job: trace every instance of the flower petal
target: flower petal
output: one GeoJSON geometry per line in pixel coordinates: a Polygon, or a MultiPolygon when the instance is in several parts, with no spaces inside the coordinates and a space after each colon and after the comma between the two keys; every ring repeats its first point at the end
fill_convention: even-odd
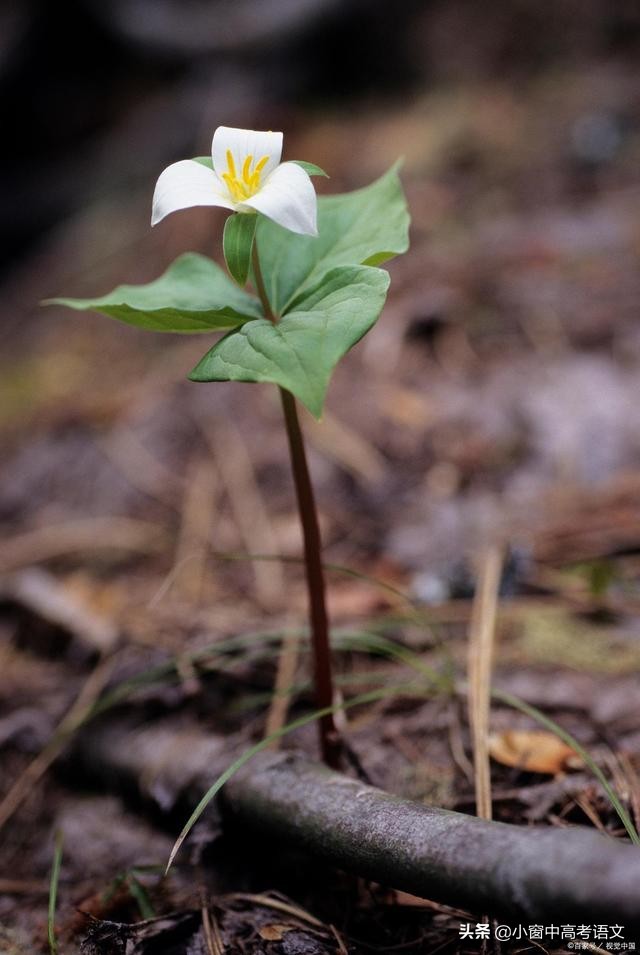
{"type": "Polygon", "coordinates": [[[263,214],[285,228],[296,233],[317,236],[317,197],[310,177],[300,166],[293,162],[286,162],[277,167],[257,193],[237,206],[239,210],[249,207],[263,214]]]}
{"type": "Polygon", "coordinates": [[[282,154],[283,132],[257,131],[220,126],[215,131],[212,143],[212,157],[214,169],[219,176],[227,171],[227,151],[231,152],[236,168],[239,173],[247,156],[253,156],[255,164],[265,157],[269,157],[262,170],[263,181],[278,165],[282,154]]]}
{"type": "Polygon", "coordinates": [[[171,165],[162,172],[156,184],[153,199],[151,225],[155,225],[172,212],[196,206],[219,206],[230,209],[235,208],[229,197],[223,194],[220,182],[214,172],[201,164],[192,160],[182,160],[171,165]]]}

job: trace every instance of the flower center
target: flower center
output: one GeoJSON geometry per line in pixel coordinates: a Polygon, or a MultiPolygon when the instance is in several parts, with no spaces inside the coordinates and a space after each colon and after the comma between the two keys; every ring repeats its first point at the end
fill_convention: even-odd
{"type": "Polygon", "coordinates": [[[240,202],[252,196],[260,189],[261,173],[268,160],[269,156],[263,156],[255,165],[253,155],[248,155],[244,161],[240,177],[238,177],[234,160],[231,150],[226,150],[227,171],[221,174],[228,188],[233,202],[240,202]]]}

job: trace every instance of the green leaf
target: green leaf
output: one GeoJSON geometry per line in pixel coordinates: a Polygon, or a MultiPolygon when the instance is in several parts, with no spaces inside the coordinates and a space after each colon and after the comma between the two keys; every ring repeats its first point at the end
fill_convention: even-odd
{"type": "Polygon", "coordinates": [[[288,312],[276,325],[266,319],[248,322],[219,341],[203,358],[189,376],[193,381],[219,381],[228,380],[276,383],[295,394],[317,418],[321,415],[324,399],[333,368],[344,355],[373,325],[381,312],[389,283],[389,276],[382,270],[365,266],[338,267],[325,275],[323,281],[299,298],[295,310],[288,312]]]}
{"type": "Polygon", "coordinates": [[[318,198],[318,237],[301,236],[283,228],[261,215],[256,235],[262,270],[269,299],[275,312],[281,315],[297,307],[301,295],[319,282],[326,273],[338,266],[355,265],[377,265],[408,249],[409,216],[397,169],[395,165],[378,180],[366,187],[346,194],[318,198]]]}
{"type": "Polygon", "coordinates": [[[218,329],[233,328],[262,315],[262,309],[257,299],[237,287],[219,266],[204,256],[194,253],[186,253],[175,260],[162,276],[146,285],[123,285],[103,297],[94,299],[79,299],[59,298],[47,300],[44,304],[64,305],[73,309],[98,311],[131,325],[156,331],[189,333],[194,332],[210,332],[218,329]]]}
{"type": "Polygon", "coordinates": [[[310,176],[322,176],[329,179],[329,174],[316,164],[300,160],[290,160],[301,167],[310,176]]]}
{"type": "Polygon", "coordinates": [[[223,251],[228,270],[237,283],[242,287],[246,284],[251,262],[251,255],[257,222],[258,214],[243,214],[237,213],[228,217],[225,224],[223,236],[223,251]]]}

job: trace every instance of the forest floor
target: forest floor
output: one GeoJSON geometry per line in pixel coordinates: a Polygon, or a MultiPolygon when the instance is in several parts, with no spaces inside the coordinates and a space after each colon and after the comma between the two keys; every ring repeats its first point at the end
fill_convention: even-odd
{"type": "MultiPolygon", "coordinates": [[[[309,710],[301,545],[277,396],[268,386],[198,385],[183,380],[205,347],[201,337],[152,336],[96,317],[39,309],[34,302],[50,295],[101,292],[123,281],[148,281],[183,249],[212,250],[211,213],[198,210],[148,235],[146,195],[114,195],[68,221],[11,277],[0,383],[3,444],[0,570],[0,821],[4,824],[0,872],[0,951],[11,955],[47,951],[47,905],[56,831],[64,837],[56,922],[60,953],[114,953],[229,953],[477,952],[483,943],[461,939],[460,925],[483,917],[419,900],[218,831],[214,813],[205,817],[167,877],[161,875],[174,839],[185,820],[186,792],[215,765],[223,767],[266,732],[309,710]],[[289,667],[290,695],[272,693],[279,665],[289,667]],[[84,719],[94,703],[118,689],[96,721],[84,719]]],[[[290,152],[330,170],[327,192],[365,185],[404,152],[403,176],[413,219],[411,252],[390,265],[392,290],[380,323],[337,370],[321,425],[304,416],[325,544],[338,685],[345,697],[411,677],[411,663],[377,649],[380,635],[452,680],[425,700],[390,695],[342,714],[339,724],[368,779],[377,786],[432,805],[474,813],[473,754],[465,696],[452,688],[465,682],[474,581],[495,546],[503,553],[492,685],[531,704],[566,729],[589,751],[640,828],[640,439],[638,302],[640,298],[640,95],[635,77],[614,63],[511,87],[495,83],[429,94],[352,115],[317,114],[295,134],[290,152]],[[355,137],[362,157],[351,164],[355,137]]],[[[491,710],[492,800],[494,819],[544,827],[591,826],[622,839],[627,837],[599,781],[555,735],[501,702],[491,710]]],[[[502,943],[502,952],[570,951],[556,938],[502,943]]],[[[311,725],[284,737],[282,744],[316,755],[315,729],[311,725]]]]}

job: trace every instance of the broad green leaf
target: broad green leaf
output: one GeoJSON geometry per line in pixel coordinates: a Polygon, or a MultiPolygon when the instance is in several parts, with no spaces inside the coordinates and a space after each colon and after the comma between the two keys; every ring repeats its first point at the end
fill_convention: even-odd
{"type": "Polygon", "coordinates": [[[256,236],[261,265],[270,302],[276,314],[283,314],[297,307],[301,294],[317,284],[326,273],[338,266],[362,264],[377,265],[408,249],[409,216],[397,170],[395,165],[377,181],[366,187],[346,194],[318,198],[318,237],[303,236],[290,232],[261,215],[256,236]]]}
{"type": "Polygon", "coordinates": [[[329,174],[316,164],[300,160],[290,160],[301,167],[310,176],[321,176],[329,179],[329,174]]]}
{"type": "Polygon", "coordinates": [[[223,241],[223,251],[228,270],[237,283],[242,287],[246,284],[251,262],[251,256],[258,215],[254,214],[244,214],[236,213],[228,217],[224,226],[223,241]]]}
{"type": "Polygon", "coordinates": [[[217,264],[204,256],[194,253],[186,253],[175,260],[162,276],[146,285],[122,285],[103,297],[94,299],[79,299],[59,298],[47,300],[44,304],[59,304],[78,310],[98,311],[132,325],[156,331],[190,333],[236,327],[263,314],[257,299],[240,289],[217,264]]]}
{"type": "Polygon", "coordinates": [[[382,270],[365,266],[338,267],[325,275],[323,281],[298,300],[297,308],[283,316],[277,324],[265,319],[248,322],[224,337],[208,352],[191,373],[190,378],[195,381],[227,381],[272,382],[285,388],[297,396],[317,418],[321,415],[324,399],[333,368],[344,355],[373,325],[381,312],[389,283],[389,275],[382,270]]]}

